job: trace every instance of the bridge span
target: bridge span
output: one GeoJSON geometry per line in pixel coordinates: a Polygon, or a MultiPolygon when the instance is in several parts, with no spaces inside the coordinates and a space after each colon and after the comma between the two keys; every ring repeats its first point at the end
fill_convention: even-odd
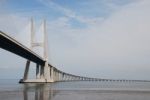
{"type": "Polygon", "coordinates": [[[24,58],[28,60],[27,61],[26,65],[23,79],[20,80],[20,83],[26,83],[31,82],[35,83],[40,82],[40,83],[45,82],[45,83],[49,82],[66,81],[109,81],[126,82],[135,82],[139,81],[144,82],[150,82],[150,81],[144,80],[120,80],[106,79],[94,78],[86,77],[75,75],[68,73],[65,72],[58,69],[52,65],[48,62],[48,52],[47,47],[48,43],[49,42],[45,41],[47,37],[45,25],[46,25],[44,22],[44,41],[41,46],[43,46],[44,50],[44,58],[40,57],[39,55],[32,51],[32,48],[36,45],[40,45],[37,43],[33,43],[33,27],[33,23],[31,20],[31,48],[27,48],[27,47],[20,43],[16,40],[5,33],[1,31],[0,32],[0,48],[4,49],[15,54],[24,58]],[[34,79],[29,79],[28,77],[30,62],[31,61],[35,63],[36,63],[36,78],[34,79]]]}
{"type": "MultiPolygon", "coordinates": [[[[84,80],[88,80],[91,78],[83,77],[79,76],[70,74],[68,73],[64,73],[66,72],[61,71],[55,67],[48,63],[48,69],[50,70],[48,74],[49,74],[50,79],[48,80],[45,78],[44,73],[45,62],[47,62],[44,59],[30,49],[25,46],[17,41],[13,38],[9,36],[5,33],[1,31],[0,32],[0,46],[1,48],[11,52],[24,58],[28,60],[32,61],[37,64],[37,66],[41,65],[41,71],[40,73],[38,69],[36,72],[36,74],[40,74],[39,76],[37,75],[36,79],[32,80],[26,79],[29,78],[25,75],[24,79],[23,79],[19,82],[47,82],[64,81],[70,81],[77,80],[75,81],[84,80]]],[[[27,66],[29,63],[28,61],[27,66]]]]}

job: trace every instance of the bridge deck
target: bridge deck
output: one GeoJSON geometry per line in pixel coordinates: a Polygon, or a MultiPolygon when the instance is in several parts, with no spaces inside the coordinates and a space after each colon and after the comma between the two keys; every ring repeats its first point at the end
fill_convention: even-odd
{"type": "Polygon", "coordinates": [[[41,65],[44,65],[45,63],[44,59],[39,56],[28,48],[21,44],[17,41],[3,32],[0,31],[0,48],[2,48],[6,50],[16,54],[22,57],[32,61],[41,65]]]}

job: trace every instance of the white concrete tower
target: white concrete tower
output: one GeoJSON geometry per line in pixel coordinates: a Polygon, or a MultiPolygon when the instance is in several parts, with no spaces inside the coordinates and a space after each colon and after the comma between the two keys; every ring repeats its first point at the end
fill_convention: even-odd
{"type": "MultiPolygon", "coordinates": [[[[31,17],[30,28],[30,35],[31,33],[30,42],[30,48],[32,51],[33,46],[32,45],[34,37],[34,26],[33,19],[31,17]]],[[[23,82],[27,81],[28,77],[30,64],[30,60],[27,60],[25,69],[23,79],[19,81],[21,82],[23,82]]]]}
{"type": "Polygon", "coordinates": [[[31,61],[27,60],[26,65],[26,66],[23,79],[19,82],[53,82],[53,76],[52,78],[53,74],[52,76],[53,72],[53,68],[48,65],[48,35],[46,29],[46,20],[44,20],[40,27],[40,34],[43,34],[44,35],[43,38],[42,42],[36,42],[34,41],[35,35],[34,26],[33,19],[31,19],[31,32],[30,30],[31,34],[30,43],[31,43],[30,45],[30,49],[33,50],[33,48],[38,46],[43,47],[43,57],[45,61],[45,65],[43,66],[38,65],[40,64],[36,64],[36,79],[29,80],[28,77],[30,62],[31,61]]]}
{"type": "Polygon", "coordinates": [[[48,35],[46,29],[46,20],[43,21],[43,25],[44,39],[44,58],[45,62],[44,71],[44,77],[46,81],[47,82],[51,82],[50,75],[50,66],[48,64],[48,35]]]}

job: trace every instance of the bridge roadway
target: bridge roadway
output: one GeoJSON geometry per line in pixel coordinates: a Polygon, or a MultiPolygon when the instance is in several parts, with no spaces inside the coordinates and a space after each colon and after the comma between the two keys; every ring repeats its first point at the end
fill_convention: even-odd
{"type": "Polygon", "coordinates": [[[45,63],[44,59],[39,56],[28,48],[23,45],[11,37],[4,33],[5,32],[0,31],[0,47],[4,49],[20,56],[36,63],[41,64],[39,65],[44,65],[45,63]]]}
{"type": "MultiPolygon", "coordinates": [[[[43,66],[45,64],[45,60],[37,54],[28,48],[17,41],[13,38],[9,36],[5,33],[1,31],[0,32],[0,48],[2,48],[13,53],[22,57],[31,61],[35,62],[35,63],[43,66]]],[[[57,68],[53,66],[50,64],[47,65],[50,67],[50,72],[49,74],[52,79],[53,77],[53,81],[51,82],[62,81],[108,81],[125,82],[150,82],[150,81],[144,80],[120,80],[106,79],[92,78],[80,76],[70,74],[57,69],[57,68]]],[[[27,82],[31,82],[33,81],[29,81],[27,82]]]]}

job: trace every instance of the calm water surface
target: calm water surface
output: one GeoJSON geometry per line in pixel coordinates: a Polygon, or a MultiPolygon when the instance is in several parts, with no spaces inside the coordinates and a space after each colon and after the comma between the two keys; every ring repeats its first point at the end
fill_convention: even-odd
{"type": "Polygon", "coordinates": [[[0,100],[150,100],[150,82],[91,82],[93,81],[89,82],[59,82],[48,84],[20,84],[19,85],[18,80],[11,80],[13,79],[7,80],[2,80],[1,78],[0,83],[0,100]]]}

